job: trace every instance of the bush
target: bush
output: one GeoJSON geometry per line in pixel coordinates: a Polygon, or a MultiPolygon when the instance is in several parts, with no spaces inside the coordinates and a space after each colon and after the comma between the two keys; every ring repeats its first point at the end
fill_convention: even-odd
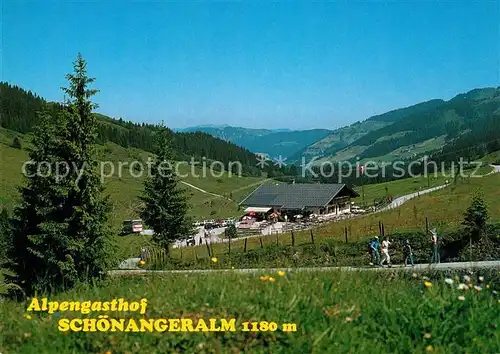
{"type": "Polygon", "coordinates": [[[225,231],[225,237],[230,239],[235,238],[237,237],[237,233],[236,226],[233,224],[232,224],[228,226],[225,231]]]}
{"type": "Polygon", "coordinates": [[[12,143],[9,145],[13,148],[20,149],[22,149],[22,144],[19,138],[16,136],[15,138],[14,136],[12,143]]]}

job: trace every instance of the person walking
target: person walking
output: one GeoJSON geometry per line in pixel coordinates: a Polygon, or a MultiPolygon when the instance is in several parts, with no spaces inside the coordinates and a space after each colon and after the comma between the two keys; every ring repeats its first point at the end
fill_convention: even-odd
{"type": "Polygon", "coordinates": [[[390,242],[388,237],[386,237],[384,241],[382,243],[382,259],[380,263],[382,265],[386,262],[389,268],[390,267],[392,266],[390,261],[389,248],[391,242],[390,242]]]}
{"type": "Polygon", "coordinates": [[[435,228],[430,231],[431,235],[432,251],[432,256],[431,263],[440,263],[440,256],[438,246],[439,243],[438,236],[436,228],[435,228]]]}
{"type": "Polygon", "coordinates": [[[406,267],[408,263],[408,261],[410,262],[412,267],[414,266],[414,262],[413,255],[412,251],[411,246],[408,239],[406,239],[405,244],[403,248],[404,260],[404,266],[406,267]]]}
{"type": "Polygon", "coordinates": [[[371,241],[370,245],[370,249],[372,257],[372,260],[371,265],[381,265],[380,262],[380,252],[379,254],[380,245],[378,236],[374,236],[376,237],[371,241]]]}

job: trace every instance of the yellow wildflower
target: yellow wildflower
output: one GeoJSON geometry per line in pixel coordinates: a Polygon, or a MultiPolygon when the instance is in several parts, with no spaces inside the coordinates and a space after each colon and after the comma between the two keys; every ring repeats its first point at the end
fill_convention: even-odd
{"type": "Polygon", "coordinates": [[[428,352],[432,352],[433,351],[433,347],[434,346],[430,345],[426,347],[426,351],[428,352]]]}
{"type": "Polygon", "coordinates": [[[143,260],[142,259],[139,263],[140,265],[144,265],[146,262],[143,260]]]}
{"type": "Polygon", "coordinates": [[[29,320],[33,319],[32,318],[32,316],[28,314],[25,314],[24,317],[29,320]]]}
{"type": "Polygon", "coordinates": [[[285,276],[285,272],[283,271],[278,271],[277,274],[281,277],[285,276]]]}
{"type": "Polygon", "coordinates": [[[430,288],[432,285],[433,284],[429,281],[425,281],[424,284],[427,288],[430,288]]]}
{"type": "Polygon", "coordinates": [[[217,263],[218,259],[216,257],[212,257],[211,260],[213,263],[217,263]]]}
{"type": "Polygon", "coordinates": [[[271,277],[269,277],[269,281],[271,282],[275,282],[276,281],[275,278],[271,277]]]}
{"type": "Polygon", "coordinates": [[[260,280],[265,281],[269,279],[269,276],[265,275],[261,276],[260,275],[260,280]]]}

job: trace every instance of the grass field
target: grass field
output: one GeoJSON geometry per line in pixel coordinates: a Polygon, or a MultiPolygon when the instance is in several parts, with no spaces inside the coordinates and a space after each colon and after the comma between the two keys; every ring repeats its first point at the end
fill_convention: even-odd
{"type": "MultiPolygon", "coordinates": [[[[208,192],[221,195],[223,197],[217,197],[183,185],[191,197],[191,215],[197,219],[212,218],[224,218],[241,214],[238,210],[238,202],[249,192],[256,188],[265,179],[260,177],[246,177],[230,176],[226,173],[213,175],[208,168],[195,167],[193,171],[189,165],[185,164],[179,166],[179,173],[184,176],[182,180],[208,192]]],[[[150,154],[142,150],[131,148],[124,148],[118,145],[110,143],[99,147],[99,157],[101,161],[113,161],[115,171],[113,175],[104,179],[106,192],[110,194],[113,205],[113,210],[111,218],[112,225],[116,232],[120,227],[123,220],[137,217],[136,209],[137,205],[137,198],[142,189],[143,178],[132,177],[129,166],[125,165],[120,176],[118,168],[118,162],[125,162],[140,161],[145,164],[150,154]]],[[[2,168],[0,175],[0,207],[6,207],[11,210],[19,198],[16,188],[22,184],[22,176],[21,167],[28,158],[26,148],[29,144],[29,136],[18,134],[5,129],[0,129],[0,161],[2,168]],[[16,149],[9,146],[14,136],[19,136],[23,143],[23,149],[16,149]]],[[[106,165],[105,172],[110,174],[110,170],[106,165]]],[[[140,172],[132,170],[132,174],[140,172]]]]}
{"type": "Polygon", "coordinates": [[[500,314],[500,303],[493,290],[497,291],[499,271],[492,271],[488,274],[473,274],[472,281],[476,284],[478,275],[485,275],[482,291],[457,290],[457,280],[452,287],[439,279],[426,280],[399,273],[353,273],[349,272],[268,274],[250,275],[241,274],[171,275],[111,278],[100,286],[85,286],[49,298],[50,301],[110,301],[115,298],[122,298],[128,301],[148,300],[146,314],[112,312],[83,315],[79,313],[57,312],[53,314],[26,312],[30,299],[22,303],[8,301],[0,302],[0,352],[4,354],[43,353],[298,353],[447,353],[495,353],[500,351],[500,333],[498,329],[500,314]],[[137,332],[58,332],[58,321],[64,318],[96,318],[101,314],[116,319],[137,319],[182,318],[194,320],[194,327],[199,319],[235,319],[235,332],[137,332]],[[242,331],[244,322],[262,322],[276,322],[276,331],[242,331]],[[296,331],[283,331],[282,324],[296,324],[296,331]]]}

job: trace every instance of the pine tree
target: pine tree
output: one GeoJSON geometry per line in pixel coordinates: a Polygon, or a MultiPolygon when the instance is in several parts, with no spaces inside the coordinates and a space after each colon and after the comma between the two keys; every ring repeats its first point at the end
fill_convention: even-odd
{"type": "Polygon", "coordinates": [[[112,264],[109,234],[106,229],[106,225],[109,208],[108,198],[103,196],[103,189],[97,172],[95,156],[96,123],[92,110],[95,106],[89,99],[98,91],[88,89],[88,85],[94,81],[86,75],[86,64],[80,54],[74,63],[74,73],[67,75],[69,82],[69,88],[63,88],[69,99],[60,115],[52,116],[45,111],[41,114],[33,141],[33,148],[30,152],[31,161],[26,170],[26,186],[21,189],[22,203],[15,211],[13,246],[9,257],[13,262],[12,267],[26,292],[59,290],[73,286],[76,282],[102,276],[106,268],[112,264]],[[59,166],[59,174],[54,173],[59,166]]]}
{"type": "Polygon", "coordinates": [[[476,191],[473,197],[471,204],[467,209],[465,213],[465,217],[463,223],[462,223],[466,228],[470,234],[473,240],[478,240],[485,229],[489,217],[487,207],[482,195],[480,191],[476,191]]]}
{"type": "Polygon", "coordinates": [[[162,126],[156,130],[156,156],[152,159],[150,176],[147,177],[144,183],[144,189],[140,199],[143,203],[140,212],[141,217],[147,225],[154,230],[153,241],[168,252],[168,247],[170,243],[179,238],[185,238],[192,234],[192,220],[187,216],[188,208],[188,195],[184,189],[179,188],[178,183],[178,178],[174,169],[171,135],[166,127],[162,126]]]}

